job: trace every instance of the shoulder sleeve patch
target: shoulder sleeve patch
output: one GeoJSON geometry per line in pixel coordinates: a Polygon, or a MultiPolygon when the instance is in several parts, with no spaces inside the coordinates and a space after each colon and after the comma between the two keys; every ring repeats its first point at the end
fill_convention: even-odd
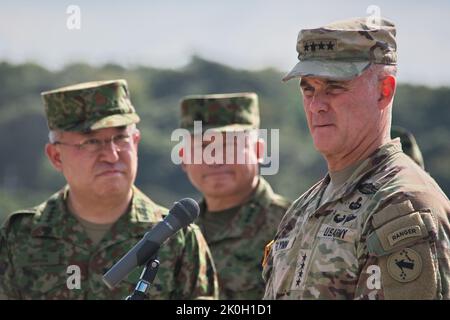
{"type": "Polygon", "coordinates": [[[387,270],[390,276],[395,280],[399,282],[404,283],[413,281],[420,276],[423,267],[421,255],[416,251],[410,248],[405,248],[400,251],[394,253],[389,256],[387,260],[387,270]]]}
{"type": "Polygon", "coordinates": [[[379,258],[379,264],[381,269],[382,285],[385,299],[406,299],[411,300],[434,299],[438,298],[437,294],[439,286],[439,275],[437,263],[433,257],[432,252],[433,243],[420,243],[407,248],[403,248],[388,255],[379,258]]]}

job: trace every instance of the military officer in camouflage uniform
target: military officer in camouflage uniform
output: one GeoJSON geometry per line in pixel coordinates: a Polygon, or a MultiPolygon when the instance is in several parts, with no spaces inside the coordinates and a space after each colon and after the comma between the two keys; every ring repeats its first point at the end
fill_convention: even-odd
{"type": "Polygon", "coordinates": [[[325,177],[297,199],[284,216],[269,250],[263,273],[267,283],[264,299],[449,299],[449,272],[450,202],[433,179],[403,153],[399,139],[391,140],[390,133],[392,104],[396,86],[396,71],[397,55],[394,24],[383,18],[376,26],[362,17],[334,23],[321,28],[300,30],[297,46],[300,61],[284,79],[301,78],[300,84],[306,117],[315,148],[322,154],[327,162],[329,172],[325,177]]]}
{"type": "Polygon", "coordinates": [[[265,245],[275,234],[276,228],[289,205],[288,201],[274,192],[267,181],[259,175],[258,159],[262,159],[263,141],[258,139],[259,117],[258,96],[254,93],[233,93],[208,95],[186,96],[181,103],[181,127],[195,133],[194,121],[201,121],[202,129],[199,134],[192,135],[193,140],[198,139],[200,148],[192,148],[193,152],[205,152],[215,140],[206,137],[208,131],[223,136],[223,161],[195,163],[184,163],[183,168],[192,183],[203,195],[203,199],[200,203],[201,211],[198,223],[211,249],[219,278],[220,299],[261,299],[264,292],[264,284],[261,274],[262,251],[265,245]],[[230,134],[247,140],[241,144],[231,138],[230,134]],[[238,155],[247,155],[249,161],[238,161],[238,155]],[[234,156],[231,162],[226,159],[233,152],[234,156]]]}
{"type": "MultiPolygon", "coordinates": [[[[45,151],[54,168],[63,174],[68,185],[37,207],[18,211],[9,216],[1,230],[0,249],[0,297],[11,299],[123,299],[133,291],[141,271],[138,267],[113,290],[109,290],[102,280],[102,275],[155,225],[167,214],[167,210],[153,202],[134,186],[137,168],[137,151],[140,134],[135,124],[140,120],[131,102],[126,80],[114,80],[78,84],[43,93],[51,141],[46,146],[45,151]]],[[[199,228],[193,224],[172,237],[159,251],[161,264],[153,287],[149,290],[150,299],[178,299],[215,298],[218,294],[217,280],[209,250],[199,228]]]]}

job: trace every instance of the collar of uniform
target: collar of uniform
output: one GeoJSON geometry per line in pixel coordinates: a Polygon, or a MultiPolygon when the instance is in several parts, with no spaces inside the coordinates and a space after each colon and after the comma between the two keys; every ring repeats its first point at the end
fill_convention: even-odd
{"type": "MultiPolygon", "coordinates": [[[[274,194],[272,189],[268,182],[260,175],[258,184],[255,190],[246,202],[241,205],[238,210],[231,218],[228,224],[224,227],[223,232],[219,233],[212,238],[208,239],[208,242],[213,242],[220,241],[225,239],[242,237],[244,231],[249,237],[254,232],[258,231],[260,226],[263,225],[266,219],[266,215],[261,213],[270,206],[274,194]]],[[[203,215],[206,211],[206,203],[203,198],[200,202],[200,208],[201,212],[198,225],[202,226],[202,219],[203,215]]]]}
{"type": "Polygon", "coordinates": [[[311,187],[305,192],[294,202],[292,207],[291,212],[300,212],[304,210],[306,206],[317,208],[317,206],[320,201],[320,197],[317,196],[321,191],[323,192],[330,180],[330,177],[327,175],[311,187]]]}
{"type": "Polygon", "coordinates": [[[83,247],[92,241],[87,236],[82,226],[72,214],[68,210],[66,202],[68,196],[69,188],[67,185],[57,193],[53,195],[45,202],[37,207],[37,213],[35,216],[35,225],[31,231],[31,236],[35,237],[64,239],[78,246],[83,247]]]}
{"type": "MultiPolygon", "coordinates": [[[[90,247],[92,244],[80,223],[77,220],[69,211],[66,204],[69,191],[69,187],[65,186],[61,191],[53,195],[46,203],[42,204],[38,207],[38,212],[35,217],[37,223],[30,233],[34,237],[46,237],[63,239],[71,242],[75,245],[86,248],[90,247]]],[[[122,215],[112,227],[105,237],[106,244],[102,239],[101,246],[122,241],[134,237],[141,237],[152,227],[154,223],[161,220],[166,211],[165,209],[157,205],[149,199],[137,188],[133,186],[133,196],[130,208],[126,214],[122,215]]]]}
{"type": "Polygon", "coordinates": [[[133,186],[133,197],[128,212],[120,217],[101,241],[99,245],[101,249],[120,242],[135,238],[136,241],[142,238],[144,234],[150,230],[157,223],[162,220],[165,215],[167,215],[167,209],[160,206],[155,203],[142,193],[137,187],[133,186]]]}
{"type": "Polygon", "coordinates": [[[261,176],[259,178],[259,182],[253,197],[252,200],[260,206],[264,208],[268,208],[270,206],[275,195],[272,188],[268,182],[261,176]]]}
{"type": "MultiPolygon", "coordinates": [[[[316,212],[316,214],[323,214],[328,204],[337,200],[345,197],[354,191],[356,187],[376,170],[382,166],[395,154],[402,151],[400,139],[396,138],[378,148],[365,160],[358,166],[344,184],[337,189],[330,197],[331,200],[323,204],[316,212]]],[[[317,191],[321,190],[323,192],[330,181],[330,177],[328,173],[322,181],[322,183],[317,191]]]]}

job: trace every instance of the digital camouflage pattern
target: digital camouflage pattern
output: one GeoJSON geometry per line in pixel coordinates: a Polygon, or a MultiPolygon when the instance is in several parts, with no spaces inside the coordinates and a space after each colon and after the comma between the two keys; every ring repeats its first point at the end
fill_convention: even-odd
{"type": "Polygon", "coordinates": [[[261,264],[265,244],[274,237],[277,227],[280,222],[290,203],[280,195],[274,193],[268,182],[260,176],[258,187],[248,201],[237,208],[235,212],[230,212],[226,223],[212,233],[205,229],[205,213],[207,209],[204,201],[200,202],[201,211],[197,223],[201,228],[211,250],[219,279],[220,299],[261,299],[264,294],[264,282],[261,276],[262,269],[261,264]]]}
{"type": "Polygon", "coordinates": [[[284,216],[270,250],[263,274],[267,281],[265,299],[449,299],[450,269],[449,239],[450,235],[450,202],[434,180],[401,151],[400,140],[396,139],[381,147],[371,156],[360,164],[344,185],[337,189],[325,203],[318,208],[322,194],[330,181],[329,174],[295,201],[284,216]]]}
{"type": "MultiPolygon", "coordinates": [[[[22,210],[11,215],[1,229],[0,250],[0,298],[19,299],[123,299],[132,293],[143,268],[137,268],[112,291],[102,281],[103,274],[108,270],[157,223],[167,214],[167,209],[158,206],[137,189],[133,187],[134,195],[129,212],[121,217],[112,227],[96,247],[75,217],[69,212],[66,206],[68,186],[42,204],[30,210],[22,210]],[[79,266],[81,273],[81,289],[68,289],[67,282],[71,282],[67,268],[72,265],[79,266]]],[[[153,285],[149,291],[150,299],[206,299],[217,298],[218,294],[217,280],[210,252],[198,227],[192,224],[168,240],[159,251],[160,267],[153,285]]]]}
{"type": "Polygon", "coordinates": [[[129,90],[125,80],[121,79],[119,80],[99,81],[82,83],[41,93],[44,102],[49,130],[72,131],[76,131],[85,132],[110,127],[123,126],[139,122],[140,119],[131,103],[129,90]]]}
{"type": "Polygon", "coordinates": [[[202,121],[202,126],[203,132],[210,128],[216,131],[236,131],[243,130],[258,129],[260,124],[258,98],[255,93],[231,93],[228,94],[192,95],[184,98],[181,102],[181,116],[180,127],[189,130],[192,134],[194,130],[194,121],[202,121]]]}
{"type": "Polygon", "coordinates": [[[413,134],[404,128],[397,126],[391,126],[391,138],[395,138],[399,137],[402,145],[403,152],[413,159],[414,163],[415,162],[423,169],[425,168],[424,163],[423,157],[419,147],[413,134]]]}
{"type": "Polygon", "coordinates": [[[397,61],[396,31],[393,23],[380,17],[378,21],[372,17],[356,18],[335,22],[319,28],[301,30],[298,36],[296,50],[297,48],[299,63],[283,78],[283,82],[297,77],[310,76],[324,77],[336,80],[343,80],[350,79],[361,74],[370,64],[396,65],[397,61]]]}

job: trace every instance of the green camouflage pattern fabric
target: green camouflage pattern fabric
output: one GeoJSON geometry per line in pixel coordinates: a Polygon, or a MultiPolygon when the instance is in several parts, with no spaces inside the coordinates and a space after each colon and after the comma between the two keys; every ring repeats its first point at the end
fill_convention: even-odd
{"type": "Polygon", "coordinates": [[[381,147],[372,155],[361,163],[346,182],[331,195],[330,200],[319,206],[321,196],[330,181],[329,174],[296,200],[283,218],[271,247],[268,260],[263,271],[263,276],[267,281],[265,299],[449,299],[450,267],[449,239],[450,235],[450,202],[434,180],[401,151],[400,140],[396,139],[381,147]]]}
{"type": "Polygon", "coordinates": [[[423,157],[419,147],[413,134],[404,128],[397,126],[392,126],[391,131],[391,138],[400,138],[401,143],[403,152],[413,159],[413,161],[417,163],[422,169],[425,169],[423,157]]]}
{"type": "MultiPolygon", "coordinates": [[[[143,268],[137,268],[112,291],[102,281],[103,274],[107,271],[158,222],[167,214],[167,209],[160,207],[135,188],[130,210],[115,223],[98,245],[94,246],[77,219],[67,210],[66,201],[68,186],[42,204],[30,210],[22,210],[11,215],[1,229],[0,264],[0,299],[123,299],[132,293],[143,268]],[[81,271],[81,289],[68,289],[67,283],[69,275],[67,271],[70,265],[78,266],[81,271]]],[[[192,224],[168,240],[159,250],[160,266],[153,285],[149,291],[149,299],[210,299],[218,297],[218,285],[215,270],[208,246],[199,228],[192,224]]]]}
{"type": "Polygon", "coordinates": [[[239,299],[259,299],[263,297],[265,284],[261,276],[264,246],[274,237],[277,227],[290,204],[286,199],[279,195],[274,193],[268,182],[261,177],[258,186],[251,198],[234,212],[230,212],[230,216],[227,223],[219,230],[215,230],[214,234],[205,229],[205,225],[203,217],[206,210],[205,201],[200,202],[201,213],[197,222],[204,234],[212,253],[219,279],[220,300],[239,299]]]}
{"type": "Polygon", "coordinates": [[[123,126],[139,122],[140,120],[131,102],[127,82],[122,79],[117,80],[101,81],[82,83],[41,93],[44,103],[48,126],[50,130],[70,131],[89,132],[87,131],[111,127],[123,126]]]}
{"type": "Polygon", "coordinates": [[[189,130],[192,134],[194,130],[194,121],[202,121],[202,132],[211,129],[222,132],[231,131],[240,131],[245,130],[258,129],[260,124],[258,97],[255,93],[232,93],[228,94],[192,95],[182,98],[181,105],[181,116],[180,127],[189,130]]]}
{"type": "Polygon", "coordinates": [[[388,20],[380,17],[378,21],[373,22],[372,16],[365,18],[356,18],[335,22],[320,28],[304,29],[299,32],[296,49],[297,49],[299,62],[283,79],[284,82],[296,77],[311,76],[324,77],[336,80],[347,80],[359,75],[371,64],[396,65],[397,61],[397,47],[395,38],[396,32],[394,24],[388,20]]]}

